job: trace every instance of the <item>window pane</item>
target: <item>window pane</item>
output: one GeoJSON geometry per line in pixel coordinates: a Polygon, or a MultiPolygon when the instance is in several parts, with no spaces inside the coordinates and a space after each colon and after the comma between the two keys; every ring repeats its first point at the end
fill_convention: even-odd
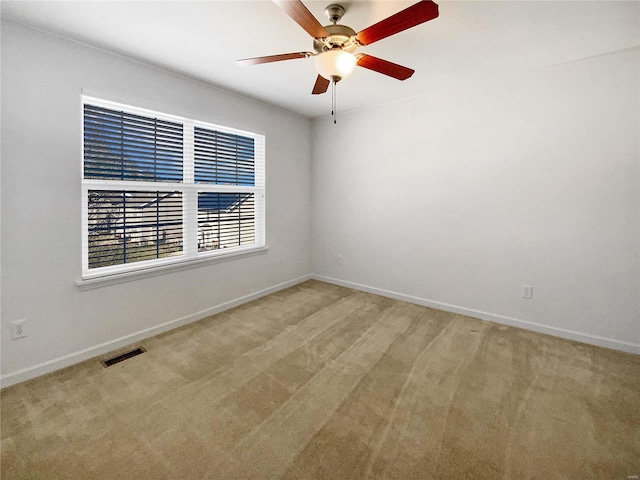
{"type": "Polygon", "coordinates": [[[220,132],[199,127],[195,127],[194,133],[195,147],[194,159],[195,163],[195,183],[205,183],[239,185],[255,185],[255,158],[254,139],[250,137],[220,132]]]}
{"type": "Polygon", "coordinates": [[[200,252],[243,250],[264,245],[264,136],[205,123],[195,120],[83,96],[83,188],[89,192],[83,244],[83,277],[89,278],[173,263],[197,258],[200,252]],[[197,219],[197,230],[191,221],[197,219]]]}
{"type": "Polygon", "coordinates": [[[255,230],[256,226],[254,193],[210,193],[198,193],[198,250],[201,252],[238,246],[255,244],[255,230]]]}
{"type": "Polygon", "coordinates": [[[84,109],[84,178],[89,179],[156,181],[181,182],[183,177],[182,159],[183,153],[183,128],[181,124],[85,104],[84,109]]]}
{"type": "Polygon", "coordinates": [[[89,268],[96,268],[180,255],[182,254],[183,234],[182,197],[181,192],[165,192],[114,191],[90,190],[88,201],[88,246],[89,268]]]}

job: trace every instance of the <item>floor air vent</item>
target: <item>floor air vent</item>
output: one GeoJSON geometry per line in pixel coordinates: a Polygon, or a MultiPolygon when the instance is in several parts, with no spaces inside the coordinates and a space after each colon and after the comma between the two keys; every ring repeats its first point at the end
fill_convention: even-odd
{"type": "Polygon", "coordinates": [[[129,351],[112,358],[106,360],[100,361],[104,367],[108,367],[128,359],[146,352],[146,351],[142,346],[137,348],[129,351]]]}

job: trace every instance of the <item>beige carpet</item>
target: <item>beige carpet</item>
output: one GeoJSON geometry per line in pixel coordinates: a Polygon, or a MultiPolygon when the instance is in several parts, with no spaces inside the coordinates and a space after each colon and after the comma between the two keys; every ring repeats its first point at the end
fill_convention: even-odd
{"type": "Polygon", "coordinates": [[[95,359],[1,391],[2,479],[387,479],[626,479],[640,473],[640,357],[485,322],[318,282],[310,281],[140,343],[149,351],[106,369],[95,359]]]}

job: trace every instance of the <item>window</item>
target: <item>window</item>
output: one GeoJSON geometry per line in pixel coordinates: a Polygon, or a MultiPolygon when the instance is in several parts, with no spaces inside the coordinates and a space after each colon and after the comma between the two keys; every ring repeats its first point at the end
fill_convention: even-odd
{"type": "Polygon", "coordinates": [[[83,96],[83,278],[90,278],[257,249],[265,246],[264,136],[83,96]]]}

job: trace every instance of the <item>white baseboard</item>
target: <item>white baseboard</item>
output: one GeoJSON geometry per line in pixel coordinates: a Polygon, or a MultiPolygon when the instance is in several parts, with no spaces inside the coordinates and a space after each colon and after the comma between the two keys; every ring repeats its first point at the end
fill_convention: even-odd
{"type": "Polygon", "coordinates": [[[310,274],[250,294],[174,320],[107,342],[20,370],[3,375],[0,379],[0,384],[2,388],[22,382],[72,365],[126,346],[139,341],[202,319],[278,291],[298,284],[312,278],[310,274]]]}
{"type": "Polygon", "coordinates": [[[510,317],[444,303],[403,294],[378,288],[315,274],[311,278],[325,282],[387,297],[437,309],[511,326],[593,345],[612,349],[634,354],[640,355],[640,344],[635,344],[560,328],[550,326],[510,317]]]}
{"type": "Polygon", "coordinates": [[[545,325],[505,316],[448,304],[356,283],[319,275],[309,274],[215,306],[199,312],[177,319],[107,342],[20,370],[0,376],[0,386],[4,388],[75,364],[179,327],[202,319],[278,291],[298,284],[310,279],[314,279],[325,282],[412,303],[497,323],[525,329],[580,342],[634,354],[640,354],[640,345],[545,325]]]}

